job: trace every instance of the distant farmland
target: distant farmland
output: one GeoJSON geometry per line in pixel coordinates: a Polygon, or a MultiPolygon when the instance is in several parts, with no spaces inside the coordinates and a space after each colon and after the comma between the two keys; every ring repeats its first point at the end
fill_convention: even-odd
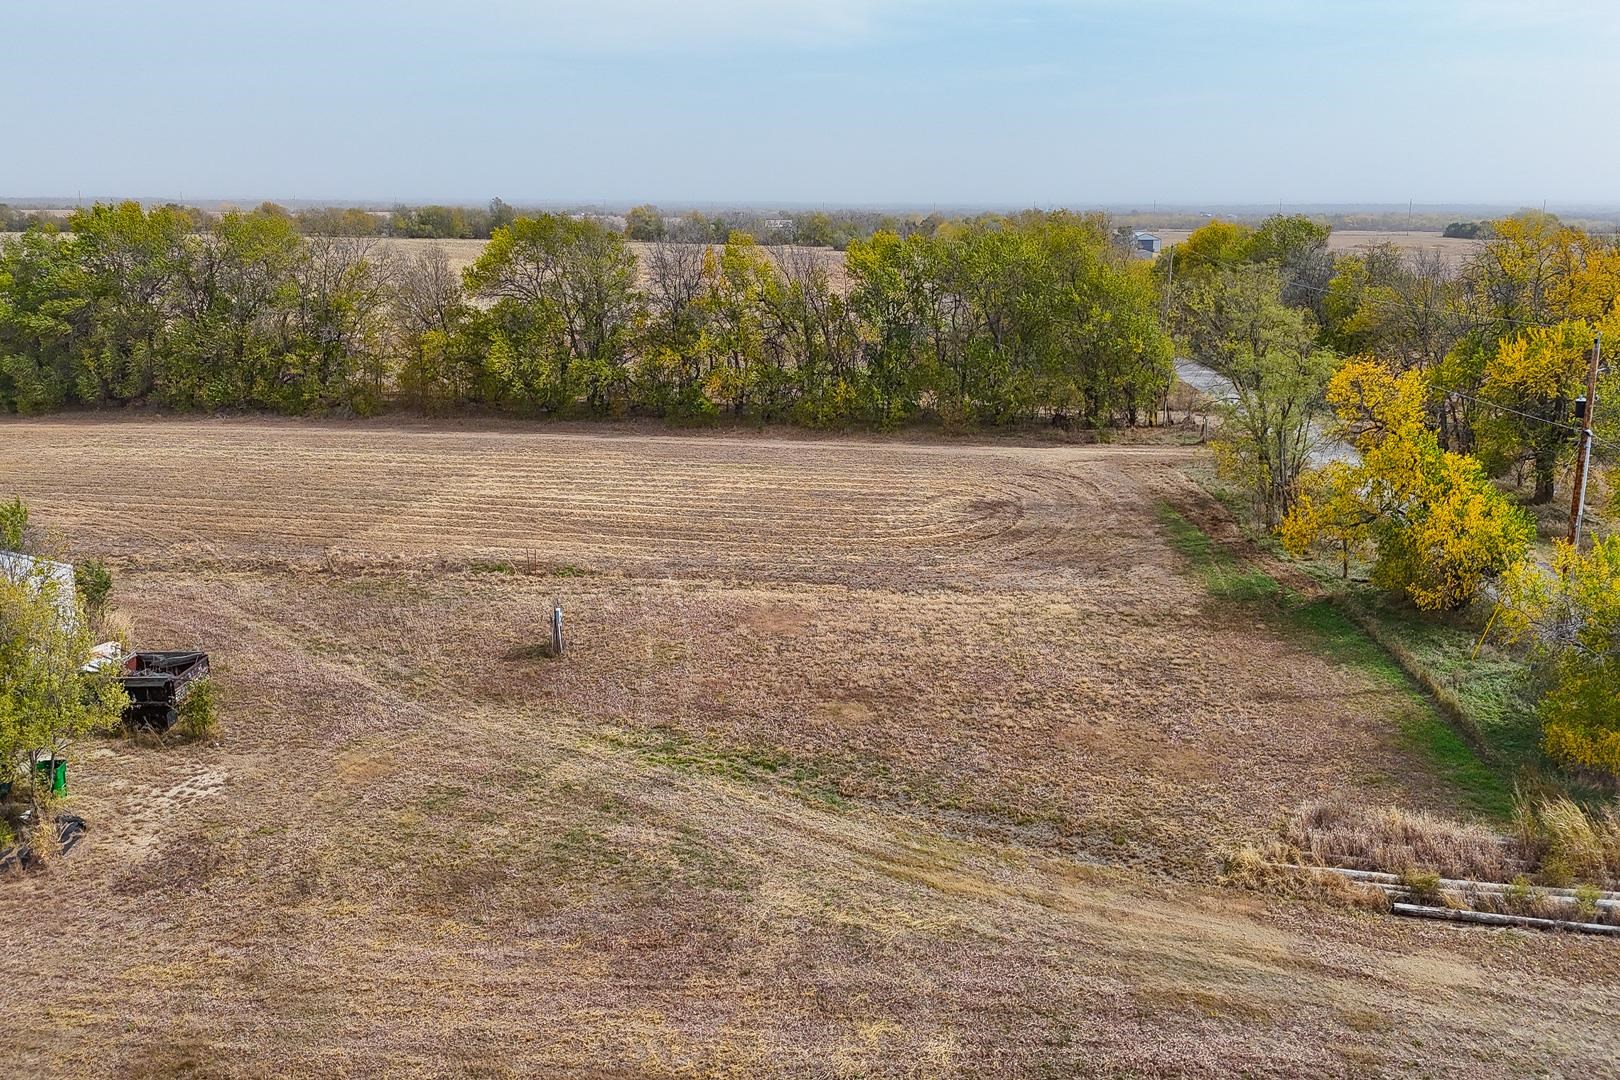
{"type": "MultiPolygon", "coordinates": [[[[1329,236],[1329,250],[1336,256],[1350,255],[1376,245],[1388,243],[1407,251],[1430,251],[1440,253],[1453,268],[1462,265],[1479,247],[1479,240],[1447,238],[1432,232],[1336,230],[1329,236]]],[[[1150,230],[1160,237],[1166,246],[1184,242],[1191,233],[1187,230],[1150,230]]]]}
{"type": "MultiPolygon", "coordinates": [[[[1460,266],[1478,247],[1478,241],[1445,238],[1436,233],[1379,231],[1336,231],[1330,236],[1329,249],[1337,255],[1349,254],[1380,243],[1390,243],[1407,250],[1440,252],[1453,267],[1460,266]]],[[[450,239],[444,240],[384,238],[380,241],[384,247],[405,255],[412,255],[434,245],[441,247],[446,253],[452,268],[459,272],[475,262],[489,241],[478,239],[450,239]]],[[[841,291],[848,288],[843,252],[822,248],[810,249],[826,266],[832,283],[841,291]]],[[[1168,245],[1181,243],[1191,234],[1188,230],[1152,230],[1168,245]]],[[[632,241],[628,246],[640,256],[653,245],[632,241]]],[[[785,249],[766,247],[767,252],[785,249]]]]}
{"type": "MultiPolygon", "coordinates": [[[[1344,231],[1331,234],[1328,247],[1336,255],[1350,254],[1377,244],[1391,243],[1405,250],[1440,252],[1454,268],[1461,265],[1478,247],[1478,241],[1445,238],[1436,233],[1377,231],[1344,231]]],[[[446,251],[452,267],[459,270],[471,265],[482,252],[487,240],[440,240],[388,239],[385,245],[404,254],[411,254],[435,243],[446,251]]],[[[847,287],[843,253],[828,249],[810,249],[824,262],[834,285],[847,287]]],[[[1191,234],[1186,230],[1155,230],[1167,245],[1181,243],[1191,234]]],[[[633,241],[629,246],[640,255],[652,245],[633,241]]],[[[765,248],[770,251],[781,249],[765,248]]]]}
{"type": "MultiPolygon", "coordinates": [[[[459,272],[472,265],[483,251],[489,241],[478,239],[459,239],[445,240],[388,238],[381,241],[384,247],[409,257],[437,244],[445,251],[451,267],[459,272]]],[[[810,252],[825,265],[832,285],[840,291],[846,291],[848,283],[844,268],[844,257],[842,252],[824,248],[794,249],[779,247],[764,247],[766,252],[781,252],[789,250],[802,250],[810,252]]],[[[646,252],[655,245],[643,242],[629,242],[628,247],[636,253],[645,277],[647,263],[646,252]]]]}

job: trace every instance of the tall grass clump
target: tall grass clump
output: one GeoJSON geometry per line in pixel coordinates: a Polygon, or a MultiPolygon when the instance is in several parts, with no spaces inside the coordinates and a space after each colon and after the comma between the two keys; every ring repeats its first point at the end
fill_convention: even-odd
{"type": "Polygon", "coordinates": [[[1557,887],[1567,887],[1580,882],[1620,888],[1620,817],[1613,806],[1589,812],[1567,797],[1521,802],[1516,819],[1517,839],[1531,861],[1538,865],[1543,883],[1557,887]]]}
{"type": "Polygon", "coordinates": [[[1452,821],[1426,813],[1394,807],[1362,807],[1334,799],[1304,806],[1284,826],[1284,841],[1310,863],[1368,870],[1375,870],[1402,875],[1429,870],[1447,878],[1506,880],[1519,870],[1519,861],[1511,844],[1486,826],[1452,821]]]}
{"type": "Polygon", "coordinates": [[[1285,859],[1308,864],[1384,872],[1412,879],[1422,876],[1557,888],[1588,886],[1604,890],[1620,890],[1620,807],[1586,809],[1567,797],[1530,797],[1521,794],[1516,803],[1514,827],[1508,836],[1478,824],[1453,821],[1430,814],[1393,807],[1366,807],[1335,800],[1308,804],[1285,821],[1279,846],[1285,859]]]}

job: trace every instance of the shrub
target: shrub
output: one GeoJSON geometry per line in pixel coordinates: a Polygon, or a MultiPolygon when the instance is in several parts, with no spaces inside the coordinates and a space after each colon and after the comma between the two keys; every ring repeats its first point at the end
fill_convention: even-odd
{"type": "Polygon", "coordinates": [[[106,612],[113,586],[111,573],[103,560],[95,559],[80,563],[75,566],[75,586],[86,616],[97,623],[106,612]]]}
{"type": "Polygon", "coordinates": [[[8,502],[0,504],[0,550],[20,551],[23,547],[29,518],[28,508],[19,497],[14,497],[8,502]]]}
{"type": "Polygon", "coordinates": [[[1402,882],[1410,891],[1413,902],[1421,904],[1433,904],[1441,899],[1440,882],[1440,875],[1432,870],[1419,870],[1413,869],[1401,874],[1402,882]]]}
{"type": "Polygon", "coordinates": [[[131,649],[134,641],[134,628],[132,620],[122,611],[112,609],[103,612],[94,627],[95,635],[99,642],[114,641],[121,645],[125,650],[131,649]]]}
{"type": "Polygon", "coordinates": [[[1589,814],[1568,797],[1544,800],[1520,809],[1519,828],[1523,840],[1539,859],[1543,881],[1561,888],[1576,883],[1605,883],[1620,879],[1620,821],[1612,811],[1589,814]]]}
{"type": "Polygon", "coordinates": [[[179,717],[174,731],[188,741],[201,741],[217,737],[219,730],[215,689],[211,679],[204,678],[193,685],[189,694],[178,708],[179,717]]]}

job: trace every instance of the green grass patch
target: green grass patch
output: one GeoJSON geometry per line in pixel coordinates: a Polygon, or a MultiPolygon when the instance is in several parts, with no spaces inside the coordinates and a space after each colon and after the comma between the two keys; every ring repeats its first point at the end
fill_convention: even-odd
{"type": "Polygon", "coordinates": [[[1161,504],[1158,509],[1159,519],[1173,547],[1190,561],[1212,595],[1221,600],[1241,603],[1280,599],[1284,590],[1281,585],[1263,571],[1236,557],[1168,505],[1161,504]]]}
{"type": "Polygon", "coordinates": [[[1502,764],[1484,758],[1469,737],[1477,735],[1458,721],[1425,683],[1412,675],[1396,654],[1332,599],[1311,599],[1300,595],[1219,544],[1169,506],[1159,506],[1159,520],[1172,546],[1184,555],[1215,600],[1249,608],[1326,659],[1363,672],[1406,698],[1397,721],[1405,738],[1427,760],[1433,771],[1456,789],[1463,800],[1480,813],[1502,820],[1512,815],[1514,789],[1502,764]]]}
{"type": "Polygon", "coordinates": [[[1368,585],[1350,582],[1333,586],[1336,600],[1411,671],[1420,672],[1423,684],[1467,725],[1487,747],[1507,764],[1523,768],[1541,768],[1545,763],[1539,748],[1539,728],[1535,712],[1535,694],[1525,663],[1480,641],[1482,627],[1454,616],[1434,615],[1414,610],[1368,585]]]}

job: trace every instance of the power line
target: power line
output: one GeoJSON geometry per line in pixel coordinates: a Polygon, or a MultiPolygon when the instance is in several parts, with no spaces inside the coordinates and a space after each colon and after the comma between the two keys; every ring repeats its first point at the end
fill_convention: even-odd
{"type": "Polygon", "coordinates": [[[1583,430],[1582,426],[1564,423],[1524,412],[1453,389],[1438,387],[1441,393],[1455,396],[1490,409],[1511,414],[1529,420],[1577,433],[1583,430]]]}

